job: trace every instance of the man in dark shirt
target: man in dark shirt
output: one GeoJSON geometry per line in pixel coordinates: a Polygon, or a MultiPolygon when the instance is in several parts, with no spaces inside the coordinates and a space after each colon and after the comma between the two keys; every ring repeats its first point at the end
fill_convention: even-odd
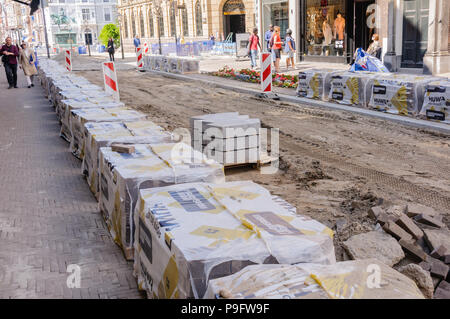
{"type": "Polygon", "coordinates": [[[2,57],[2,61],[5,67],[5,70],[9,86],[8,88],[11,89],[12,87],[17,88],[17,58],[19,54],[19,50],[18,50],[17,46],[13,45],[10,37],[6,37],[6,44],[0,48],[0,54],[2,57]]]}

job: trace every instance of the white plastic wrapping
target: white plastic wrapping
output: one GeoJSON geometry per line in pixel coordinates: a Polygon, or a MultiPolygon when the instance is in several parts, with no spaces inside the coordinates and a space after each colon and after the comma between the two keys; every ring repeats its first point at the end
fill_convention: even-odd
{"type": "Polygon", "coordinates": [[[128,144],[147,144],[170,143],[173,139],[171,134],[164,131],[152,121],[144,120],[145,121],[127,122],[89,122],[85,124],[86,139],[85,148],[82,164],[82,173],[86,176],[89,187],[98,200],[99,194],[98,184],[99,175],[98,152],[101,147],[109,146],[113,143],[128,144]]]}
{"type": "Polygon", "coordinates": [[[423,102],[425,91],[425,85],[430,82],[437,79],[436,77],[411,75],[407,74],[381,74],[378,76],[371,79],[369,85],[371,94],[369,103],[369,107],[378,110],[390,113],[404,115],[417,115],[419,112],[423,102]]]}
{"type": "Polygon", "coordinates": [[[299,72],[298,77],[298,85],[296,91],[297,96],[302,97],[313,99],[328,100],[327,92],[331,91],[330,90],[331,76],[337,73],[337,71],[332,69],[311,69],[299,72]]]}
{"type": "Polygon", "coordinates": [[[285,265],[258,265],[248,266],[234,275],[211,280],[204,298],[261,299],[425,299],[415,283],[409,278],[375,259],[367,259],[341,262],[331,265],[309,264],[285,265]]]}
{"type": "Polygon", "coordinates": [[[441,121],[450,124],[450,80],[443,80],[441,81],[436,81],[428,83],[425,87],[425,93],[424,98],[423,105],[420,111],[420,115],[425,116],[429,119],[441,121]]]}
{"type": "Polygon", "coordinates": [[[133,251],[134,225],[132,217],[138,196],[139,189],[157,187],[190,182],[203,182],[220,183],[225,181],[223,166],[210,160],[184,143],[168,143],[162,144],[134,145],[136,151],[131,154],[125,154],[114,152],[108,147],[99,148],[100,182],[99,205],[107,224],[116,243],[120,245],[125,252],[125,256],[129,259],[133,259],[133,251]]]}
{"type": "Polygon", "coordinates": [[[332,73],[330,80],[330,84],[328,85],[326,80],[326,86],[330,88],[328,95],[329,100],[341,104],[363,107],[365,107],[370,96],[370,92],[367,85],[370,78],[377,76],[377,73],[365,72],[341,72],[332,73]]]}
{"type": "Polygon", "coordinates": [[[147,115],[133,109],[125,107],[111,108],[87,108],[72,110],[70,113],[69,122],[71,134],[70,150],[77,158],[83,159],[84,154],[85,140],[86,134],[84,124],[91,122],[119,122],[145,120],[147,115]]]}

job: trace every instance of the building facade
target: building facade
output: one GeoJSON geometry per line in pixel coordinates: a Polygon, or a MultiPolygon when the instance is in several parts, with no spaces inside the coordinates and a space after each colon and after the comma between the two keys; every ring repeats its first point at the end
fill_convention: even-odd
{"type": "Polygon", "coordinates": [[[217,40],[224,40],[230,34],[231,39],[235,40],[235,34],[249,32],[257,25],[255,13],[255,0],[180,0],[176,1],[164,0],[118,0],[118,10],[121,28],[121,33],[124,40],[124,44],[130,46],[132,42],[132,38],[137,34],[148,43],[157,43],[160,37],[161,43],[174,42],[176,38],[186,42],[208,40],[212,35],[217,40]]]}
{"type": "Polygon", "coordinates": [[[297,60],[333,63],[351,63],[355,50],[360,47],[367,49],[374,34],[379,34],[382,50],[381,58],[391,70],[396,71],[436,74],[450,72],[450,66],[448,49],[449,45],[449,26],[450,0],[290,0],[286,1],[278,0],[259,0],[259,29],[263,32],[267,29],[269,24],[280,25],[283,38],[286,27],[292,28],[297,44],[297,60]]]}
{"type": "Polygon", "coordinates": [[[93,45],[99,44],[99,35],[104,25],[117,22],[116,0],[47,0],[44,11],[45,12],[49,41],[49,45],[54,48],[59,47],[61,48],[86,44],[86,41],[91,41],[93,45]]]}

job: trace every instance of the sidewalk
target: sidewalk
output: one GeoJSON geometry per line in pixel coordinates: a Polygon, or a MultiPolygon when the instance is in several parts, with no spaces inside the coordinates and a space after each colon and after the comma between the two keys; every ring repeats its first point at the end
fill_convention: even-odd
{"type": "Polygon", "coordinates": [[[125,261],[121,251],[113,242],[98,210],[97,204],[81,175],[80,163],[68,150],[68,144],[59,137],[59,127],[53,110],[43,95],[43,90],[38,83],[34,88],[28,89],[22,70],[18,70],[18,89],[8,89],[3,67],[0,71],[0,93],[2,97],[0,124],[2,128],[0,138],[0,298],[140,298],[135,279],[132,275],[132,264],[125,261]],[[65,273],[69,264],[76,264],[81,267],[81,288],[69,289],[66,284],[69,273],[65,273]]]}

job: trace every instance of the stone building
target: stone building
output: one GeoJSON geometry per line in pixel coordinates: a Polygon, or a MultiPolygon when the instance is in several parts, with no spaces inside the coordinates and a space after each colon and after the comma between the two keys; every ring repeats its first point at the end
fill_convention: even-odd
{"type": "Polygon", "coordinates": [[[212,34],[218,40],[225,39],[229,33],[233,33],[233,38],[236,33],[250,32],[256,26],[255,7],[255,0],[180,0],[176,1],[164,0],[118,0],[118,11],[120,19],[121,31],[125,45],[131,46],[133,35],[139,34],[141,38],[149,43],[157,43],[159,33],[162,43],[174,42],[176,37],[184,42],[208,40],[212,34]]]}

